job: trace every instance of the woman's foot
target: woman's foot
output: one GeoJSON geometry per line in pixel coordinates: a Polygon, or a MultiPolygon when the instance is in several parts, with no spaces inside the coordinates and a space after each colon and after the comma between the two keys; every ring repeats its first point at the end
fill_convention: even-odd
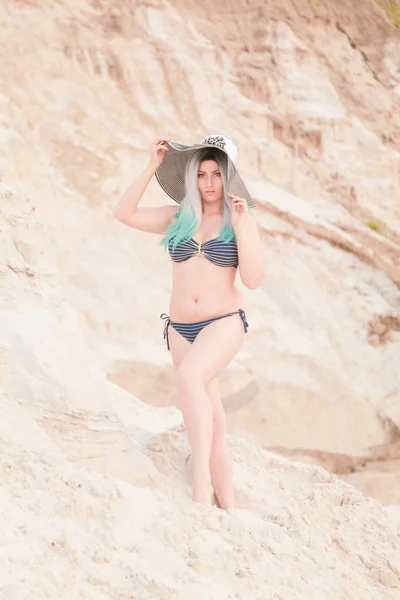
{"type": "Polygon", "coordinates": [[[214,491],[212,486],[201,486],[193,487],[193,493],[192,498],[193,502],[195,502],[206,505],[213,505],[213,501],[214,491]]]}
{"type": "Polygon", "coordinates": [[[210,464],[212,477],[212,483],[215,491],[215,495],[219,508],[226,510],[235,507],[235,493],[234,488],[232,463],[226,441],[226,439],[222,439],[214,443],[210,464]]]}
{"type": "Polygon", "coordinates": [[[207,505],[212,505],[213,499],[214,490],[211,483],[211,479],[206,477],[202,477],[196,478],[194,474],[192,481],[192,501],[207,505]]]}
{"type": "Polygon", "coordinates": [[[221,501],[220,503],[219,499],[215,493],[214,495],[215,499],[215,503],[217,507],[223,510],[228,510],[233,509],[235,508],[235,504],[234,495],[230,494],[225,497],[223,502],[221,501]]]}
{"type": "Polygon", "coordinates": [[[213,503],[217,508],[221,509],[221,507],[217,496],[214,490],[213,499],[213,503]]]}

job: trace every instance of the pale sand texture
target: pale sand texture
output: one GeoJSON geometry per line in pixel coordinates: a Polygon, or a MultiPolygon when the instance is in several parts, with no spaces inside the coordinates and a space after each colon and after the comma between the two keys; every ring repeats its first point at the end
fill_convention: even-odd
{"type": "MultiPolygon", "coordinates": [[[[0,600],[84,599],[139,599],[375,600],[400,598],[400,448],[400,321],[399,317],[400,249],[400,91],[399,32],[373,1],[332,3],[286,2],[243,3],[186,2],[185,15],[179,2],[88,2],[67,2],[7,2],[0,8],[0,143],[0,405],[0,600]],[[239,146],[239,168],[257,201],[257,214],[263,239],[267,275],[260,290],[245,293],[250,330],[242,351],[222,379],[240,508],[231,514],[192,505],[185,475],[186,441],[176,404],[170,358],[162,341],[160,313],[168,310],[171,265],[155,237],[124,228],[110,216],[120,194],[146,162],[146,148],[155,135],[162,133],[189,144],[209,133],[224,132],[239,146]]],[[[153,181],[143,202],[148,205],[170,202],[153,181]]]]}
{"type": "Polygon", "coordinates": [[[189,502],[190,492],[184,478],[184,460],[188,450],[179,413],[173,408],[152,408],[107,381],[82,335],[75,312],[70,308],[61,276],[56,271],[51,253],[42,244],[50,233],[30,209],[33,204],[12,194],[2,194],[3,215],[20,212],[13,225],[45,231],[46,235],[38,233],[35,242],[38,260],[25,261],[10,249],[2,270],[4,289],[8,292],[0,313],[1,378],[2,382],[0,435],[1,451],[1,507],[2,557],[0,569],[0,592],[6,600],[26,598],[200,599],[255,598],[297,599],[398,598],[400,587],[400,554],[398,525],[375,500],[369,499],[320,467],[301,465],[262,450],[236,437],[230,438],[235,468],[239,509],[227,514],[219,510],[200,507],[189,502]]]}

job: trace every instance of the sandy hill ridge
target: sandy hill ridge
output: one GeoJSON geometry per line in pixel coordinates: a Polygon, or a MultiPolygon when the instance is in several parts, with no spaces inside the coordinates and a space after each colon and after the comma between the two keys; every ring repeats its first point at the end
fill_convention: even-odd
{"type": "MultiPolygon", "coordinates": [[[[387,13],[373,2],[344,2],[238,3],[233,4],[161,2],[43,2],[39,9],[34,3],[8,1],[0,10],[0,136],[0,392],[2,415],[0,422],[1,533],[0,598],[181,599],[398,599],[400,591],[398,511],[400,503],[399,461],[400,415],[399,265],[400,37],[387,13]],[[223,379],[240,509],[230,514],[191,505],[184,477],[185,439],[171,384],[172,372],[163,343],[159,314],[167,309],[170,287],[169,264],[156,238],[125,230],[110,217],[117,197],[146,160],[146,148],[155,134],[162,132],[188,143],[220,130],[234,138],[240,149],[239,167],[256,199],[268,274],[260,290],[246,295],[251,326],[245,348],[223,379]],[[355,484],[358,490],[317,465],[323,465],[355,484]],[[281,454],[318,464],[295,463],[281,454]]],[[[149,205],[167,201],[155,183],[144,199],[149,205]]]]}

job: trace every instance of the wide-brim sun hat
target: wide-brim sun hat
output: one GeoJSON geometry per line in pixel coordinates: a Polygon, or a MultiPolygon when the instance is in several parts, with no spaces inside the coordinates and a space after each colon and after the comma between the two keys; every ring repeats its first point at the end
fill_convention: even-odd
{"type": "Polygon", "coordinates": [[[249,208],[253,208],[255,204],[236,168],[235,163],[237,155],[237,149],[235,144],[228,138],[222,135],[211,135],[205,137],[198,143],[191,146],[187,146],[174,142],[167,142],[169,150],[164,153],[164,157],[162,162],[155,173],[157,180],[165,192],[175,201],[180,204],[183,200],[186,194],[185,183],[185,174],[187,163],[197,151],[207,148],[217,149],[223,151],[227,156],[230,163],[230,171],[231,175],[227,184],[228,192],[239,197],[246,199],[249,208]]]}

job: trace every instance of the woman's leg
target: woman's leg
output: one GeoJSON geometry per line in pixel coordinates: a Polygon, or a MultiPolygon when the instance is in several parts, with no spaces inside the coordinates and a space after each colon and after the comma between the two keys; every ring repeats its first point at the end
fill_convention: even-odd
{"type": "Polygon", "coordinates": [[[223,407],[219,390],[218,380],[215,378],[208,383],[207,388],[207,392],[212,404],[213,416],[213,434],[210,461],[211,480],[219,504],[222,509],[226,509],[233,508],[235,503],[233,477],[233,469],[228,445],[226,435],[225,413],[223,407]]]}
{"type": "MultiPolygon", "coordinates": [[[[243,326],[239,315],[235,315],[213,322],[204,328],[182,358],[177,369],[177,376],[178,388],[181,406],[192,454],[192,469],[193,501],[210,504],[212,492],[211,473],[210,464],[214,438],[213,431],[215,426],[213,412],[213,407],[209,396],[208,387],[211,381],[230,363],[241,347],[244,335],[243,326]]],[[[215,452],[221,451],[220,443],[220,435],[216,436],[215,452]]],[[[173,329],[170,328],[170,344],[173,349],[173,329]]]]}
{"type": "MultiPolygon", "coordinates": [[[[179,370],[181,364],[185,357],[192,348],[192,344],[171,327],[169,329],[169,342],[174,366],[176,370],[179,401],[180,408],[182,413],[191,451],[192,468],[194,458],[199,456],[206,457],[207,471],[202,477],[209,482],[206,492],[204,489],[201,498],[193,493],[193,500],[208,504],[211,504],[212,492],[209,464],[213,434],[213,411],[211,401],[205,389],[204,394],[199,397],[197,394],[193,396],[190,390],[181,385],[181,378],[179,370]]],[[[194,484],[192,476],[192,485],[194,484]]]]}

